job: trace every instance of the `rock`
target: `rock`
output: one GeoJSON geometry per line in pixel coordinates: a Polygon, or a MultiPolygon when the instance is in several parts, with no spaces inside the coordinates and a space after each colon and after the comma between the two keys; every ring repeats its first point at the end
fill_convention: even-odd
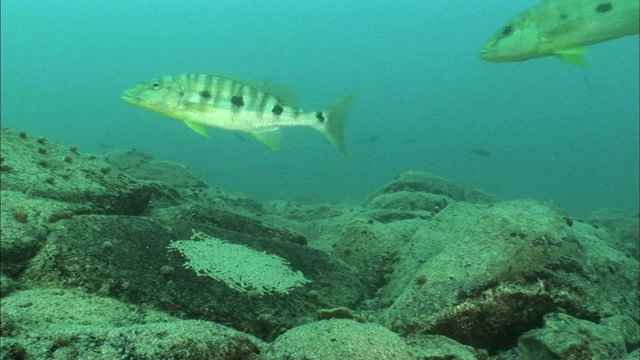
{"type": "Polygon", "coordinates": [[[181,164],[167,161],[155,161],[149,156],[135,150],[124,151],[122,150],[114,150],[105,155],[104,160],[108,163],[116,167],[127,175],[140,180],[154,181],[177,187],[184,187],[199,188],[209,186],[187,167],[181,164]]]}
{"type": "Polygon", "coordinates": [[[367,197],[363,203],[363,206],[368,206],[371,201],[382,194],[389,194],[401,192],[418,192],[444,196],[455,201],[460,201],[464,199],[464,188],[456,184],[438,176],[426,173],[414,171],[409,171],[398,175],[390,182],[382,186],[367,197]]]}
{"type": "Polygon", "coordinates": [[[148,155],[143,153],[135,149],[131,149],[129,150],[115,150],[111,151],[103,156],[103,160],[108,163],[117,168],[121,171],[125,171],[129,169],[135,168],[154,160],[150,155],[148,155]]]}
{"type": "Polygon", "coordinates": [[[302,245],[306,245],[308,239],[294,231],[275,225],[263,222],[253,217],[247,216],[230,211],[221,210],[214,208],[195,205],[180,205],[157,210],[153,212],[154,217],[159,218],[166,219],[167,223],[174,221],[207,224],[215,227],[253,236],[267,238],[275,240],[289,242],[302,245]]]}
{"type": "Polygon", "coordinates": [[[69,203],[43,198],[36,198],[27,196],[23,193],[3,189],[0,193],[2,204],[1,213],[2,233],[0,238],[2,269],[3,273],[12,276],[16,275],[23,271],[29,261],[45,243],[51,225],[60,219],[69,218],[77,214],[90,213],[94,211],[89,205],[69,203]]]}
{"type": "Polygon", "coordinates": [[[349,205],[336,205],[328,206],[327,204],[309,205],[302,205],[289,201],[271,201],[264,204],[261,219],[272,224],[278,224],[284,227],[294,230],[298,233],[302,234],[308,241],[309,247],[331,253],[335,244],[340,238],[345,227],[363,211],[360,207],[349,205]]]}
{"type": "Polygon", "coordinates": [[[211,322],[195,320],[181,320],[153,310],[121,303],[115,300],[70,290],[56,289],[34,289],[17,292],[2,298],[2,313],[0,355],[1,359],[30,358],[83,359],[108,360],[122,358],[146,360],[187,358],[192,359],[259,359],[260,348],[266,349],[266,344],[253,337],[211,322]]]}
{"type": "Polygon", "coordinates": [[[408,220],[384,224],[365,217],[361,217],[356,219],[344,228],[339,240],[335,243],[333,252],[348,264],[356,269],[360,281],[365,285],[371,297],[379,289],[386,285],[397,261],[404,252],[408,243],[408,236],[416,229],[416,222],[408,220]]]}
{"type": "Polygon", "coordinates": [[[406,211],[424,211],[434,213],[436,213],[445,208],[450,200],[447,196],[441,195],[436,195],[423,192],[399,191],[399,192],[380,194],[369,201],[366,206],[377,209],[396,209],[406,211]]]}
{"type": "Polygon", "coordinates": [[[0,294],[2,294],[2,296],[6,296],[16,288],[16,282],[10,277],[6,275],[5,275],[4,271],[0,273],[0,294]]]}
{"type": "Polygon", "coordinates": [[[448,204],[454,201],[463,201],[480,204],[494,203],[500,200],[497,197],[483,193],[477,190],[463,187],[438,176],[422,172],[408,171],[397,176],[390,182],[377,189],[364,200],[363,206],[375,208],[379,207],[412,210],[438,211],[448,204]],[[389,194],[398,194],[399,196],[389,196],[389,194]]]}
{"type": "Polygon", "coordinates": [[[636,360],[640,358],[640,351],[639,349],[635,349],[635,350],[627,354],[622,360],[636,360]]]}
{"type": "Polygon", "coordinates": [[[606,238],[610,240],[611,245],[622,251],[627,253],[637,259],[639,258],[640,242],[640,224],[638,214],[634,214],[627,212],[614,209],[602,209],[592,213],[588,222],[596,227],[602,228],[609,233],[606,238]]]}
{"type": "Polygon", "coordinates": [[[463,344],[492,351],[508,349],[515,345],[519,335],[542,324],[542,316],[562,306],[572,316],[595,319],[619,314],[629,316],[636,321],[638,303],[637,288],[638,277],[637,262],[616,251],[591,234],[586,224],[568,225],[563,216],[535,201],[519,200],[474,209],[466,205],[459,217],[453,214],[461,208],[457,206],[448,207],[439,213],[407,247],[412,250],[402,254],[389,283],[381,292],[390,306],[382,312],[380,319],[382,324],[401,334],[438,334],[447,336],[463,344]],[[436,220],[443,218],[439,229],[436,220]],[[427,231],[433,226],[436,231],[427,231]]]}
{"type": "Polygon", "coordinates": [[[526,332],[519,338],[517,352],[520,360],[528,360],[547,359],[552,360],[577,359],[622,359],[626,354],[624,335],[616,329],[600,325],[584,320],[576,319],[566,314],[552,313],[544,317],[545,326],[541,329],[536,329],[526,332]]]}
{"type": "Polygon", "coordinates": [[[163,220],[159,218],[116,216],[84,215],[57,222],[47,238],[46,243],[31,262],[23,278],[29,281],[56,286],[80,287],[92,292],[130,303],[154,307],[176,316],[213,321],[259,337],[269,341],[287,329],[314,318],[316,310],[341,306],[353,307],[361,297],[363,289],[352,270],[342,263],[319,251],[287,242],[227,230],[186,219],[163,220]],[[251,292],[240,292],[232,289],[222,282],[205,276],[199,276],[194,270],[182,268],[186,260],[177,252],[168,250],[169,241],[190,239],[192,229],[232,242],[277,255],[287,260],[295,271],[300,271],[312,282],[285,294],[275,294],[260,296],[251,292]],[[312,297],[306,295],[312,291],[316,294],[312,297]]]}
{"type": "Polygon", "coordinates": [[[362,360],[382,360],[386,359],[393,360],[415,360],[410,348],[398,335],[379,325],[371,323],[359,323],[353,320],[333,319],[310,323],[291,329],[277,338],[264,356],[265,360],[301,359],[314,360],[339,359],[362,360]]]}
{"type": "Polygon", "coordinates": [[[640,327],[635,320],[627,316],[618,315],[602,319],[602,320],[599,324],[600,326],[607,327],[622,334],[626,347],[626,351],[632,351],[633,349],[637,349],[640,344],[640,327]]]}
{"type": "MultiPolygon", "coordinates": [[[[2,358],[102,358],[178,358],[182,348],[195,358],[366,358],[477,359],[516,360],[519,338],[525,352],[545,345],[548,339],[530,335],[537,329],[553,333],[561,324],[548,313],[561,313],[572,318],[565,333],[593,336],[593,345],[578,336],[575,349],[623,356],[638,355],[638,260],[631,250],[636,247],[638,224],[636,215],[609,210],[595,213],[589,223],[572,219],[553,201],[518,200],[503,202],[492,196],[429,174],[407,171],[369,196],[363,205],[299,204],[288,200],[263,203],[245,195],[210,187],[183,165],[154,160],[138,151],[113,151],[102,160],[30,135],[3,128],[0,173],[2,184],[0,283],[2,307],[0,330],[2,358]],[[167,248],[173,240],[189,240],[193,230],[248,248],[241,262],[230,263],[250,276],[257,273],[250,260],[257,250],[282,257],[311,281],[288,292],[262,293],[232,286],[229,276],[206,276],[182,265],[188,260],[178,251],[167,248]],[[69,295],[69,290],[42,290],[42,287],[82,289],[108,298],[98,305],[93,295],[69,295]],[[602,336],[604,330],[619,337],[613,340],[602,336]],[[271,349],[252,335],[274,343],[271,349]],[[140,305],[165,312],[138,309],[140,305]],[[99,329],[96,324],[114,325],[99,329]]],[[[571,352],[569,347],[556,346],[551,356],[571,352]]],[[[319,200],[312,195],[300,201],[319,200]]]]}
{"type": "Polygon", "coordinates": [[[407,338],[406,342],[412,349],[417,359],[432,360],[444,359],[451,360],[484,360],[489,358],[488,354],[484,351],[475,349],[469,346],[466,346],[446,337],[438,335],[414,335],[407,338]]]}
{"type": "Polygon", "coordinates": [[[14,130],[2,127],[2,171],[0,171],[2,179],[2,191],[13,191],[20,192],[30,197],[47,199],[90,206],[94,211],[109,214],[119,214],[138,215],[145,211],[151,196],[150,188],[122,173],[112,166],[97,160],[95,156],[80,154],[74,147],[66,148],[42,138],[36,138],[14,130]]]}

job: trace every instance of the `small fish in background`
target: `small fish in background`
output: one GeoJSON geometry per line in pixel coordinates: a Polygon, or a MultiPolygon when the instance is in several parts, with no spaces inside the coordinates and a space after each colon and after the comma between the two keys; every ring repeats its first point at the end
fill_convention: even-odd
{"type": "Polygon", "coordinates": [[[585,77],[583,77],[582,81],[585,86],[589,91],[593,91],[593,89],[589,80],[585,77]]]}
{"type": "Polygon", "coordinates": [[[139,84],[123,93],[122,99],[131,105],[182,121],[190,128],[201,135],[208,136],[205,127],[214,127],[248,133],[272,149],[279,149],[281,145],[281,137],[280,128],[297,126],[310,127],[320,131],[338,150],[342,155],[347,156],[343,133],[344,124],[350,106],[358,94],[351,94],[322,111],[305,111],[294,106],[294,95],[290,88],[279,84],[266,84],[217,75],[192,73],[172,76],[165,76],[139,84]]]}
{"type": "Polygon", "coordinates": [[[104,143],[100,143],[96,145],[96,148],[100,150],[110,150],[115,148],[115,145],[111,144],[104,143]]]}
{"type": "Polygon", "coordinates": [[[373,135],[375,136],[372,136],[361,138],[358,139],[353,141],[354,144],[358,144],[371,143],[376,142],[379,138],[380,137],[373,135]]]}
{"type": "Polygon", "coordinates": [[[491,156],[491,152],[488,150],[484,148],[479,147],[475,147],[470,150],[470,153],[485,157],[489,157],[491,156]]]}
{"type": "Polygon", "coordinates": [[[639,33],[639,0],[542,0],[538,5],[521,13],[503,27],[487,41],[481,50],[481,58],[490,62],[505,62],[522,61],[534,58],[554,55],[571,64],[586,66],[581,56],[586,51],[581,47],[639,33]]]}

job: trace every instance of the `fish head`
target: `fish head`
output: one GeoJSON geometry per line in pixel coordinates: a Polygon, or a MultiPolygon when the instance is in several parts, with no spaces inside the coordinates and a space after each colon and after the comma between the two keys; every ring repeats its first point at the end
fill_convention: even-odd
{"type": "Polygon", "coordinates": [[[486,61],[493,62],[503,62],[522,61],[541,56],[539,48],[541,33],[535,23],[527,20],[526,16],[518,16],[500,29],[485,43],[481,50],[481,58],[486,61]]]}
{"type": "Polygon", "coordinates": [[[173,117],[174,114],[178,111],[184,96],[184,92],[181,86],[172,81],[170,77],[164,77],[144,82],[139,84],[134,87],[123,92],[122,99],[126,102],[134,106],[150,111],[173,117]]]}

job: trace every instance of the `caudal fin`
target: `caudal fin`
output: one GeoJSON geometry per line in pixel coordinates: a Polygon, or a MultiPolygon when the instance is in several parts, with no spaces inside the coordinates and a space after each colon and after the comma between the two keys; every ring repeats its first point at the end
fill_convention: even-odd
{"type": "Polygon", "coordinates": [[[320,130],[338,150],[343,156],[347,157],[347,154],[343,135],[345,122],[349,108],[354,100],[359,96],[359,93],[353,93],[337,102],[318,114],[318,118],[324,118],[324,127],[320,129],[320,130]]]}

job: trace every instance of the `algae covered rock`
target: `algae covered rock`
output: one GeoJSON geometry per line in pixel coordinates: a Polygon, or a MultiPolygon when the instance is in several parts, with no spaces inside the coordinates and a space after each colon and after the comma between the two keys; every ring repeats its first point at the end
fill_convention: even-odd
{"type": "Polygon", "coordinates": [[[589,219],[589,223],[595,226],[603,229],[610,234],[606,238],[610,240],[611,245],[622,251],[627,252],[637,259],[639,258],[640,240],[640,220],[639,215],[615,209],[601,209],[592,213],[589,219]]]}
{"type": "Polygon", "coordinates": [[[417,359],[436,359],[459,360],[480,360],[489,359],[488,353],[483,350],[477,350],[472,347],[464,345],[444,336],[436,335],[413,335],[406,339],[407,344],[411,347],[417,359]]]}
{"type": "Polygon", "coordinates": [[[108,360],[120,358],[131,358],[146,360],[187,358],[196,359],[259,359],[260,349],[266,347],[265,343],[254,337],[211,322],[195,320],[180,320],[164,313],[77,291],[58,289],[33,289],[13,293],[1,300],[3,314],[2,323],[2,341],[0,345],[0,359],[26,358],[41,359],[49,358],[62,359],[85,359],[108,360]]]}
{"type": "Polygon", "coordinates": [[[122,173],[112,166],[100,161],[95,156],[80,154],[75,147],[66,148],[45,139],[32,136],[28,134],[2,127],[2,172],[2,191],[9,190],[23,193],[31,197],[38,197],[70,203],[89,205],[96,212],[111,214],[119,214],[138,215],[145,211],[151,197],[151,188],[122,173]]]}
{"type": "MultiPolygon", "coordinates": [[[[195,222],[174,223],[156,218],[140,217],[85,215],[59,221],[49,234],[46,243],[31,262],[24,277],[31,281],[57,286],[73,286],[131,303],[152,306],[175,316],[212,321],[249,333],[264,339],[272,339],[283,331],[313,318],[317,309],[341,306],[354,306],[361,297],[362,287],[350,268],[322,252],[288,242],[236,232],[195,222]],[[182,267],[186,260],[181,254],[168,248],[171,240],[188,240],[191,236],[193,228],[214,237],[286,259],[295,271],[301,271],[311,282],[286,294],[261,295],[256,291],[240,292],[213,278],[198,275],[195,271],[182,267]]],[[[251,259],[247,258],[245,263],[236,265],[251,268],[251,259]]]]}
{"type": "Polygon", "coordinates": [[[345,226],[340,237],[333,247],[333,253],[357,270],[358,278],[370,293],[374,293],[386,285],[393,272],[394,266],[405,253],[410,236],[419,224],[418,220],[411,220],[397,221],[385,224],[366,217],[370,213],[364,213],[363,216],[357,218],[345,226]]]}
{"type": "Polygon", "coordinates": [[[415,358],[409,347],[398,335],[379,325],[372,323],[359,323],[353,320],[338,319],[320,321],[307,324],[291,329],[277,338],[269,349],[264,358],[268,360],[303,359],[313,360],[336,359],[369,360],[374,359],[405,360],[414,360],[415,358]]]}
{"type": "Polygon", "coordinates": [[[69,203],[43,198],[34,198],[17,191],[3,190],[0,194],[2,203],[1,214],[2,233],[0,239],[1,252],[0,257],[3,272],[10,275],[16,275],[23,271],[27,263],[45,243],[51,224],[63,218],[69,218],[76,214],[86,213],[92,211],[88,205],[69,203]]]}
{"type": "Polygon", "coordinates": [[[104,160],[108,163],[116,167],[126,174],[136,179],[156,181],[172,186],[181,187],[190,187],[194,188],[207,187],[207,184],[196,174],[185,165],[173,162],[165,161],[158,161],[154,160],[149,156],[136,150],[130,150],[126,151],[120,150],[115,150],[104,155],[104,160]]]}
{"type": "MultiPolygon", "coordinates": [[[[618,252],[574,225],[570,225],[564,216],[537,202],[523,200],[500,203],[486,208],[477,208],[475,215],[465,214],[466,220],[441,240],[425,238],[411,244],[412,254],[425,254],[422,265],[408,253],[406,265],[410,269],[418,265],[413,282],[406,282],[407,275],[395,279],[405,281],[406,287],[392,282],[389,286],[399,291],[393,299],[389,294],[390,306],[382,312],[381,322],[401,334],[438,334],[447,336],[463,344],[495,350],[509,348],[515,345],[519,335],[542,324],[542,316],[559,308],[564,308],[568,313],[581,318],[599,318],[618,314],[627,315],[637,320],[638,297],[635,285],[638,279],[637,262],[618,252]],[[441,244],[434,252],[429,242],[437,241],[441,244]],[[415,250],[427,245],[427,251],[415,250]]],[[[456,211],[454,206],[438,214],[434,220],[450,211],[456,211]]],[[[405,264],[399,263],[396,268],[402,269],[405,264]]],[[[434,231],[433,238],[442,235],[434,231]]],[[[402,273],[408,270],[397,270],[402,273]]]]}
{"type": "Polygon", "coordinates": [[[0,330],[2,358],[100,358],[180,358],[186,351],[195,358],[264,359],[322,358],[367,359],[515,359],[517,348],[523,356],[563,357],[589,353],[617,357],[638,356],[638,262],[633,251],[637,237],[637,215],[613,211],[595,212],[589,222],[573,221],[556,203],[531,200],[505,201],[436,176],[415,171],[403,173],[371,194],[363,205],[301,204],[291,201],[261,202],[242,194],[211,187],[183,165],[160,161],[135,150],[111,152],[104,158],[79,153],[75,147],[65,148],[40,137],[2,128],[2,217],[0,279],[2,310],[0,330]],[[268,287],[279,272],[256,266],[259,258],[279,258],[280,265],[307,279],[290,288],[268,287]],[[204,247],[186,245],[195,230],[217,240],[204,247]],[[220,243],[230,244],[235,253],[226,257],[220,243]],[[114,326],[99,328],[101,321],[114,326]]]}
{"type": "MultiPolygon", "coordinates": [[[[552,313],[544,316],[544,327],[526,332],[519,338],[517,348],[518,358],[524,360],[551,359],[622,359],[627,352],[625,341],[624,331],[616,326],[610,327],[606,325],[593,323],[589,321],[577,319],[562,313],[552,313]]],[[[629,319],[628,332],[638,332],[638,325],[629,319]]]]}
{"type": "Polygon", "coordinates": [[[415,171],[409,171],[398,175],[391,181],[370,194],[363,202],[363,206],[377,208],[392,208],[410,210],[423,210],[437,212],[453,201],[463,201],[481,204],[498,202],[498,198],[475,189],[464,187],[438,176],[427,173],[415,171]]]}

